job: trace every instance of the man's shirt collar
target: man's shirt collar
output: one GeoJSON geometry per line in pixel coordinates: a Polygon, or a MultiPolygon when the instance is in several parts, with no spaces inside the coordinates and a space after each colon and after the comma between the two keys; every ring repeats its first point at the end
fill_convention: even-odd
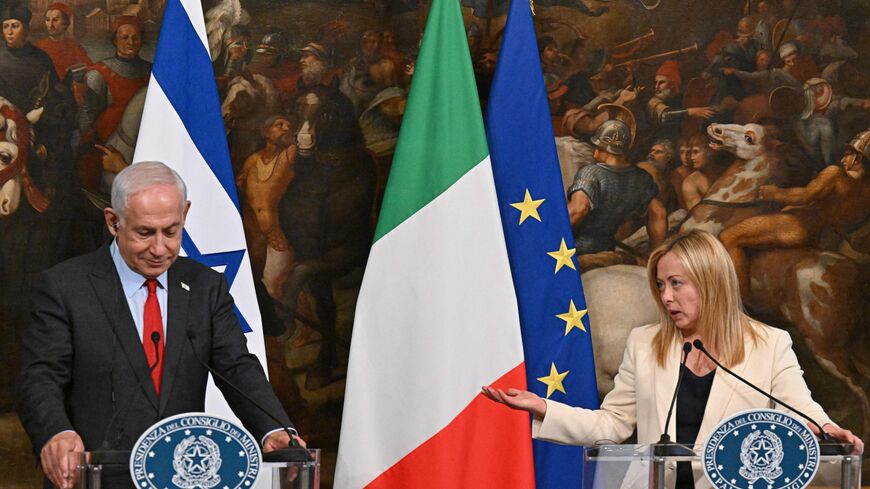
{"type": "MultiPolygon", "coordinates": [[[[128,299],[142,287],[145,282],[146,278],[131,268],[124,260],[117,244],[117,240],[113,240],[110,246],[111,256],[120,279],[125,295],[128,299]]],[[[167,290],[168,276],[168,270],[159,275],[156,279],[161,289],[167,290]]]]}

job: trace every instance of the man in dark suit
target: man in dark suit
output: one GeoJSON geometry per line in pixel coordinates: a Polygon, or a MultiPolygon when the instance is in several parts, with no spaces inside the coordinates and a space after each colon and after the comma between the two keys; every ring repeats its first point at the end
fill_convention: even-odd
{"type": "MultiPolygon", "coordinates": [[[[197,356],[244,391],[291,429],[292,425],[267,380],[258,359],[248,352],[224,275],[191,260],[178,257],[185,218],[190,206],[183,181],[175,172],[160,162],[134,164],[118,174],[112,186],[112,207],[104,210],[105,220],[114,240],[95,252],[66,261],[41,274],[34,287],[31,323],[23,338],[23,358],[19,389],[19,414],[49,480],[61,488],[72,487],[74,460],[71,452],[99,449],[107,444],[115,450],[129,450],[140,435],[157,420],[180,413],[203,411],[208,372],[197,360],[197,356]],[[116,421],[109,427],[111,419],[120,411],[116,421]]],[[[290,438],[283,428],[222,382],[215,379],[232,409],[267,451],[289,446],[290,438]]]]}

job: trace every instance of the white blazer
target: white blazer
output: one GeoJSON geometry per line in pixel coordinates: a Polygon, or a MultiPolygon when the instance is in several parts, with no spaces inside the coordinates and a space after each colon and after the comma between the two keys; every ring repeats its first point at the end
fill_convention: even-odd
{"type": "MultiPolygon", "coordinates": [[[[656,443],[660,438],[677,380],[683,343],[675,342],[663,367],[658,366],[651,343],[661,326],[654,324],[635,328],[628,337],[622,363],[614,380],[614,388],[605,397],[599,410],[591,410],[573,407],[547,399],[547,411],[543,421],[533,421],[532,433],[535,438],[564,444],[593,445],[598,442],[620,443],[629,437],[636,427],[638,444],[656,443]]],[[[748,337],[745,346],[745,359],[730,369],[765,391],[800,410],[822,425],[832,422],[820,405],[812,399],[787,332],[753,321],[754,326],[760,331],[761,338],[755,346],[748,337]]],[[[715,375],[695,445],[702,445],[716,426],[723,420],[741,411],[758,408],[772,408],[787,411],[719,368],[715,375]]],[[[696,488],[710,487],[698,463],[693,465],[696,488]]],[[[673,488],[675,484],[675,463],[669,463],[666,472],[666,487],[673,488]]],[[[676,439],[676,405],[668,431],[672,440],[676,439]]],[[[644,487],[647,478],[641,477],[644,487]]]]}

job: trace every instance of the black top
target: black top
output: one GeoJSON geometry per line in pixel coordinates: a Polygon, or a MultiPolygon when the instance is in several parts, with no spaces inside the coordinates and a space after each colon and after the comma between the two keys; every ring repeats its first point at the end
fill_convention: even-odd
{"type": "MultiPolygon", "coordinates": [[[[676,439],[677,443],[690,446],[694,445],[698,434],[714,378],[715,370],[699,377],[686,367],[682,366],[684,371],[677,398],[676,421],[676,439]]],[[[694,489],[694,478],[690,462],[677,462],[677,471],[676,489],[694,489]]]]}

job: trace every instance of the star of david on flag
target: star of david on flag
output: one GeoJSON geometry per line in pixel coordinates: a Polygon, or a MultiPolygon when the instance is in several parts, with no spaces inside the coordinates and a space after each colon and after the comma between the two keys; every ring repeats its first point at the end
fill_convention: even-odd
{"type": "MultiPolygon", "coordinates": [[[[224,273],[235,304],[235,311],[248,338],[248,347],[266,369],[266,357],[261,321],[240,213],[240,208],[221,115],[219,101],[211,62],[201,4],[194,0],[167,0],[133,161],[162,161],[179,173],[186,183],[191,204],[182,239],[182,251],[187,256],[224,273]]],[[[206,401],[207,411],[236,419],[216,387],[210,381],[206,401]]]]}
{"type": "Polygon", "coordinates": [[[172,0],[167,3],[144,108],[134,161],[161,161],[173,168],[182,176],[188,188],[188,199],[192,203],[183,234],[182,248],[185,255],[224,273],[235,302],[236,312],[246,333],[255,335],[254,351],[263,361],[261,321],[258,310],[239,208],[239,203],[226,141],[200,3],[188,0],[172,0]]]}

